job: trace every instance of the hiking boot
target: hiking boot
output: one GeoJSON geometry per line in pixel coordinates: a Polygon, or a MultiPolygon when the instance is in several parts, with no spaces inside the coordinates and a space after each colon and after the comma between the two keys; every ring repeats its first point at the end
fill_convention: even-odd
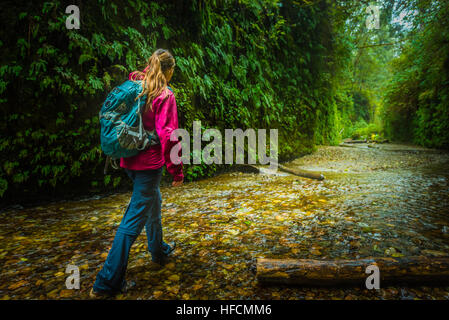
{"type": "Polygon", "coordinates": [[[170,246],[171,249],[165,254],[168,256],[176,249],[176,242],[173,242],[170,246]]]}
{"type": "Polygon", "coordinates": [[[89,293],[89,297],[93,299],[105,299],[112,298],[117,295],[120,294],[126,294],[130,289],[135,287],[136,286],[136,282],[132,281],[125,281],[120,291],[118,292],[107,292],[101,291],[99,292],[95,291],[93,287],[91,289],[89,293]]]}
{"type": "Polygon", "coordinates": [[[171,247],[169,251],[165,254],[159,257],[152,257],[152,263],[150,266],[151,269],[151,266],[156,269],[164,266],[169,262],[171,253],[176,249],[176,242],[174,242],[169,246],[171,247]]]}
{"type": "Polygon", "coordinates": [[[92,287],[89,293],[89,297],[93,299],[106,299],[110,298],[114,296],[114,294],[109,292],[99,292],[95,291],[93,287],[92,287]]]}
{"type": "Polygon", "coordinates": [[[135,287],[136,286],[136,282],[134,281],[125,281],[125,284],[124,285],[120,291],[120,293],[125,294],[131,289],[135,287]]]}

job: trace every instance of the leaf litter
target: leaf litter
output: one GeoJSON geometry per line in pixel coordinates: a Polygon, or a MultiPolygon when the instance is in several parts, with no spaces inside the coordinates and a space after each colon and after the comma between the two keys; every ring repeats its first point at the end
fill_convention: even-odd
{"type": "MultiPolygon", "coordinates": [[[[176,241],[178,245],[171,262],[161,269],[152,271],[144,231],[137,239],[131,250],[126,278],[138,283],[129,293],[118,295],[116,299],[402,299],[449,299],[449,287],[387,287],[372,291],[361,288],[338,288],[262,287],[256,282],[254,270],[255,259],[259,257],[274,258],[351,259],[373,256],[401,257],[411,255],[446,256],[449,250],[449,201],[449,160],[448,154],[393,152],[379,148],[360,150],[335,147],[319,147],[316,153],[290,162],[287,166],[318,171],[327,168],[325,181],[315,181],[287,175],[230,173],[186,184],[180,188],[162,187],[163,201],[162,223],[165,241],[176,241]]],[[[0,299],[88,299],[88,293],[106,257],[124,210],[130,198],[130,192],[82,201],[66,201],[28,209],[17,209],[0,213],[0,299]],[[80,290],[67,290],[65,269],[70,263],[80,268],[80,290]]]]}

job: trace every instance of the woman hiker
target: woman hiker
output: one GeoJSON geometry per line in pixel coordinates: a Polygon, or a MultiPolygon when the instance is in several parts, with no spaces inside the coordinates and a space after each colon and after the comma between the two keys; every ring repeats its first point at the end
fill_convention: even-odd
{"type": "Polygon", "coordinates": [[[160,141],[160,145],[153,146],[132,157],[120,159],[120,165],[126,172],[133,182],[133,191],[130,203],[117,230],[112,246],[102,269],[97,275],[96,280],[90,292],[92,298],[111,295],[126,291],[127,285],[125,276],[130,248],[145,226],[148,243],[148,249],[151,254],[153,263],[163,266],[168,256],[175,248],[175,244],[169,245],[163,241],[161,221],[161,195],[159,187],[164,163],[169,173],[173,176],[172,187],[180,186],[183,182],[182,163],[175,165],[170,158],[170,150],[180,141],[170,141],[171,132],[178,128],[178,122],[176,102],[173,92],[166,87],[172,76],[175,65],[175,60],[169,51],[162,49],[157,49],[150,58],[148,65],[143,72],[132,72],[129,77],[130,80],[142,80],[142,86],[143,90],[139,96],[147,96],[145,110],[143,114],[143,122],[145,129],[149,131],[156,130],[160,141]]]}

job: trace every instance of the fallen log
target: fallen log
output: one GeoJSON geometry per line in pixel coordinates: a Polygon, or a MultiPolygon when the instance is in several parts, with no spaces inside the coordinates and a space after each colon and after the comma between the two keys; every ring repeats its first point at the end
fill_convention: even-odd
{"type": "Polygon", "coordinates": [[[389,143],[389,140],[388,139],[384,139],[382,140],[369,140],[366,142],[371,143],[375,143],[380,144],[389,143]]]}
{"type": "MultiPolygon", "coordinates": [[[[297,169],[292,169],[279,164],[277,165],[279,170],[280,171],[281,171],[289,173],[294,175],[311,179],[322,180],[326,179],[325,178],[323,174],[311,172],[303,170],[297,169]]],[[[236,169],[241,172],[250,173],[260,173],[260,169],[258,167],[251,165],[247,164],[244,164],[236,166],[236,169]]]]}
{"type": "Polygon", "coordinates": [[[279,170],[285,172],[295,175],[311,179],[321,180],[320,181],[325,179],[324,175],[323,174],[315,173],[303,170],[297,169],[292,169],[279,164],[278,165],[279,170]]]}
{"type": "Polygon", "coordinates": [[[381,286],[386,283],[394,283],[415,284],[421,283],[430,284],[436,284],[449,283],[449,257],[436,257],[414,256],[416,257],[398,258],[370,258],[354,260],[330,260],[294,259],[258,259],[256,264],[257,272],[256,276],[259,282],[263,284],[283,284],[292,285],[315,286],[354,285],[359,285],[364,287],[366,279],[371,273],[364,273],[367,267],[374,264],[378,266],[381,286]]]}
{"type": "Polygon", "coordinates": [[[367,143],[367,139],[361,140],[357,140],[347,139],[343,141],[345,142],[343,143],[354,144],[363,143],[367,143]]]}
{"type": "Polygon", "coordinates": [[[257,167],[253,165],[245,164],[238,164],[234,166],[234,170],[239,171],[237,172],[250,173],[260,173],[260,169],[257,167]]]}
{"type": "Polygon", "coordinates": [[[339,144],[340,148],[341,147],[356,148],[361,149],[361,148],[355,145],[348,144],[344,143],[339,144]]]}

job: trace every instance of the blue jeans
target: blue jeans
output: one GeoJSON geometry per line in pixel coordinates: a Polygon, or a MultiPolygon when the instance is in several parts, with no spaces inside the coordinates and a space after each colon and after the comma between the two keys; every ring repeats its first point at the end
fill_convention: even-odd
{"type": "Polygon", "coordinates": [[[95,292],[119,292],[126,283],[125,276],[128,260],[130,248],[145,225],[148,243],[148,249],[152,256],[153,261],[159,260],[162,256],[167,254],[171,250],[170,246],[163,241],[161,219],[161,206],[162,200],[159,187],[162,173],[162,167],[154,170],[131,170],[125,169],[128,175],[133,181],[133,192],[130,203],[117,230],[112,246],[102,269],[97,275],[94,285],[95,292]]]}

